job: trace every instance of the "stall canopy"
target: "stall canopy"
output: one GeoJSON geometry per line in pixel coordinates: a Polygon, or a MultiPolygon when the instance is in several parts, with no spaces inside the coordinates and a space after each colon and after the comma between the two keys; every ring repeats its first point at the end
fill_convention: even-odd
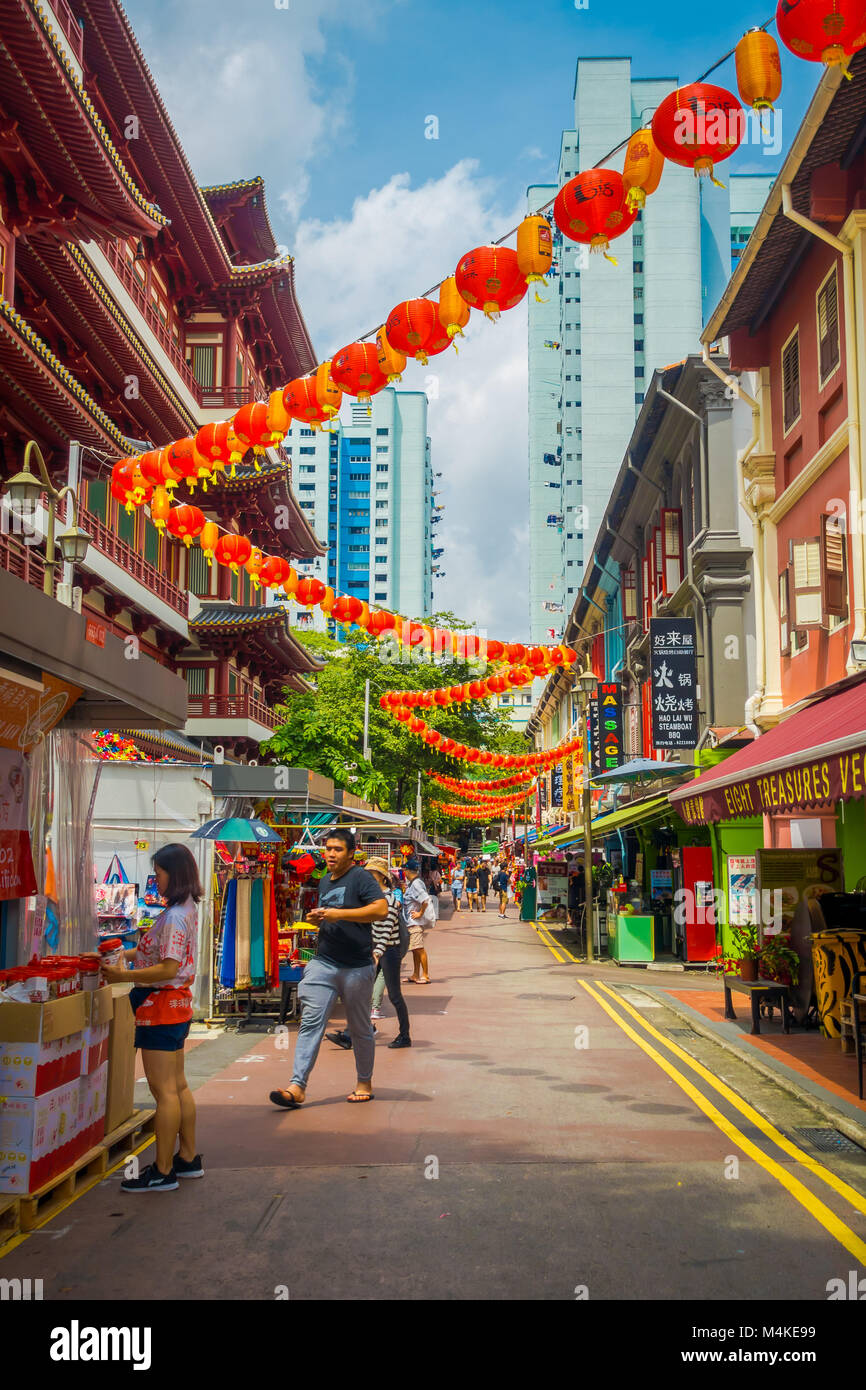
{"type": "Polygon", "coordinates": [[[866,794],[866,681],[860,675],[832,694],[809,704],[709,771],[670,794],[670,802],[683,820],[692,825],[766,814],[780,814],[862,797],[866,794]]]}
{"type": "Polygon", "coordinates": [[[636,758],[616,767],[595,775],[591,779],[592,783],[608,783],[633,782],[643,778],[652,779],[659,779],[693,771],[691,765],[640,758],[636,758]]]}

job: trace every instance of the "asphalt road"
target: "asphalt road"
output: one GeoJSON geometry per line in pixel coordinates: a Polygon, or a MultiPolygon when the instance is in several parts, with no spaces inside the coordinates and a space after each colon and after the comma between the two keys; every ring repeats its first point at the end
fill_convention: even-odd
{"type": "Polygon", "coordinates": [[[640,991],[637,972],[602,979],[554,960],[530,925],[518,923],[512,908],[505,923],[493,911],[441,921],[430,936],[431,985],[405,987],[412,1015],[413,1049],[391,1052],[384,1046],[396,1032],[392,1012],[379,1025],[373,1104],[349,1107],[344,1100],[355,1079],[351,1055],[324,1043],[303,1110],[285,1113],[268,1104],[268,1091],[288,1081],[294,1034],[214,1034],[189,1053],[207,1177],[168,1195],[124,1196],[118,1170],[0,1258],[0,1277],[43,1278],[45,1299],[352,1299],[827,1300],[827,1281],[866,1271],[866,1155],[821,1156],[796,1133],[800,1126],[824,1123],[800,1102],[684,1026],[682,1020],[640,991]]]}

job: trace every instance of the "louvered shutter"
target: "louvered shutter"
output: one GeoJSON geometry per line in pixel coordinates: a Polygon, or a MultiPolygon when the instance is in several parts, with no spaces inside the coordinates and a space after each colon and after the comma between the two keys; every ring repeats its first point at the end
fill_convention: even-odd
{"type": "Polygon", "coordinates": [[[822,286],[818,296],[818,325],[820,380],[822,385],[835,369],[839,362],[840,351],[836,270],[822,286]]]}
{"type": "Polygon", "coordinates": [[[792,543],[793,592],[789,594],[791,628],[798,631],[823,626],[823,604],[821,542],[820,537],[815,537],[792,543]]]}
{"type": "Polygon", "coordinates": [[[800,377],[799,354],[799,338],[797,332],[784,349],[782,356],[783,415],[784,430],[788,430],[800,415],[800,377]]]}
{"type": "Polygon", "coordinates": [[[661,526],[654,527],[653,541],[654,580],[653,597],[655,601],[666,592],[664,578],[664,556],[661,526]]]}
{"type": "Polygon", "coordinates": [[[683,578],[683,557],[682,512],[680,508],[662,508],[661,513],[661,533],[663,545],[663,571],[664,593],[671,594],[677,590],[683,578]]]}
{"type": "Polygon", "coordinates": [[[824,514],[822,518],[823,603],[825,617],[847,617],[847,590],[845,528],[845,516],[824,514]]]}
{"type": "Polygon", "coordinates": [[[644,619],[644,626],[648,631],[651,612],[650,565],[651,552],[651,541],[642,561],[642,595],[644,619]]]}
{"type": "Polygon", "coordinates": [[[788,569],[786,568],[779,576],[779,609],[780,631],[780,649],[783,655],[790,654],[790,637],[788,591],[788,569]]]}
{"type": "Polygon", "coordinates": [[[622,595],[623,617],[625,622],[635,622],[637,618],[637,599],[635,566],[622,567],[622,595]]]}

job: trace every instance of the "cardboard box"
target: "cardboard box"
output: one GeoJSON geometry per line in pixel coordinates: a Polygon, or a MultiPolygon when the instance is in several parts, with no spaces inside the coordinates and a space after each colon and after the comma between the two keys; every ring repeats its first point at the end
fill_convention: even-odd
{"type": "Polygon", "coordinates": [[[113,986],[114,1012],[109,1027],[107,1097],[105,1129],[108,1134],[129,1118],[134,1109],[135,1070],[134,1015],[128,1001],[129,986],[113,986]]]}
{"type": "Polygon", "coordinates": [[[0,1096],[0,1192],[21,1195],[34,1191],[70,1166],[79,1155],[77,1144],[79,1129],[79,1080],[74,1080],[43,1095],[30,1097],[12,1095],[0,1096]]]}
{"type": "Polygon", "coordinates": [[[0,1003],[0,1092],[25,1097],[41,1096],[80,1076],[83,1036],[87,1017],[86,994],[79,992],[62,999],[52,1000],[44,1004],[0,1003]]]}
{"type": "Polygon", "coordinates": [[[100,1067],[89,1074],[80,1078],[78,1085],[78,1115],[76,1139],[76,1145],[79,1155],[96,1146],[104,1136],[108,1078],[108,1064],[106,1060],[100,1067]]]}
{"type": "Polygon", "coordinates": [[[85,1077],[97,1071],[108,1058],[110,1020],[113,1015],[113,1007],[112,986],[106,985],[98,990],[85,994],[87,1018],[87,1022],[82,1038],[81,1076],[85,1077]]]}

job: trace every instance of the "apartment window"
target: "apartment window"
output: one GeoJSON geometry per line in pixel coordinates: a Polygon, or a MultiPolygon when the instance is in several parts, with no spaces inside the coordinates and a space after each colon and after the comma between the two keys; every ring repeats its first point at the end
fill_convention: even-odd
{"type": "Polygon", "coordinates": [[[387,583],[388,577],[387,573],[377,573],[374,577],[375,582],[380,583],[387,583]]]}
{"type": "Polygon", "coordinates": [[[387,601],[387,592],[376,592],[374,596],[376,601],[387,601]]]}
{"type": "Polygon", "coordinates": [[[376,464],[376,472],[380,474],[387,474],[389,471],[389,464],[376,464]]]}
{"type": "Polygon", "coordinates": [[[381,501],[377,500],[375,504],[375,510],[386,510],[388,505],[387,501],[381,501]]]}
{"type": "Polygon", "coordinates": [[[369,477],[369,473],[349,473],[349,481],[358,481],[363,482],[367,481],[369,477]]]}
{"type": "Polygon", "coordinates": [[[212,390],[215,384],[216,350],[215,345],[192,345],[192,369],[195,379],[201,387],[212,390]]]}
{"type": "Polygon", "coordinates": [[[366,564],[350,563],[346,566],[349,572],[356,573],[367,572],[368,567],[366,564]]]}
{"type": "Polygon", "coordinates": [[[783,427],[785,432],[789,431],[800,417],[800,372],[798,331],[796,329],[783,348],[781,362],[783,401],[783,427]]]}
{"type": "Polygon", "coordinates": [[[642,404],[644,400],[644,393],[635,393],[635,404],[642,404]]]}
{"type": "Polygon", "coordinates": [[[376,451],[377,455],[384,455],[388,454],[389,450],[389,446],[385,445],[386,446],[377,446],[376,451]]]}
{"type": "Polygon", "coordinates": [[[389,432],[388,428],[377,427],[376,431],[377,437],[387,437],[389,432]]]}
{"type": "Polygon", "coordinates": [[[643,273],[643,261],[634,261],[633,268],[635,273],[643,273]]]}
{"type": "Polygon", "coordinates": [[[634,324],[637,326],[643,325],[644,318],[642,313],[634,313],[634,324]]]}
{"type": "Polygon", "coordinates": [[[633,247],[642,247],[643,239],[641,235],[633,235],[633,247]]]}
{"type": "Polygon", "coordinates": [[[316,470],[316,466],[314,465],[304,464],[306,465],[299,465],[298,473],[305,474],[315,474],[316,470]]]}
{"type": "Polygon", "coordinates": [[[349,527],[349,535],[369,535],[369,527],[349,527]]]}
{"type": "Polygon", "coordinates": [[[298,491],[307,493],[315,491],[315,483],[302,483],[298,485],[298,491]]]}
{"type": "Polygon", "coordinates": [[[313,501],[300,501],[299,504],[300,508],[304,510],[313,510],[315,505],[313,501]]]}
{"type": "Polygon", "coordinates": [[[388,482],[376,483],[376,492],[387,492],[389,488],[388,482]]]}
{"type": "Polygon", "coordinates": [[[640,287],[635,287],[633,291],[633,297],[636,299],[643,299],[643,289],[640,287]]]}
{"type": "Polygon", "coordinates": [[[378,518],[375,522],[375,527],[378,529],[387,528],[388,524],[388,518],[378,518]]]}
{"type": "Polygon", "coordinates": [[[644,340],[634,340],[634,347],[635,351],[644,352],[644,340]]]}
{"type": "Polygon", "coordinates": [[[823,607],[821,541],[819,536],[800,541],[791,542],[789,548],[788,581],[788,605],[791,628],[799,632],[808,628],[823,626],[823,607]]]}
{"type": "Polygon", "coordinates": [[[840,350],[837,293],[837,274],[835,266],[817,294],[817,309],[819,356],[819,382],[822,387],[839,365],[840,357],[840,350]]]}
{"type": "Polygon", "coordinates": [[[300,428],[300,437],[308,437],[313,438],[315,432],[309,428],[300,428]]]}
{"type": "Polygon", "coordinates": [[[349,500],[361,500],[369,498],[369,492],[353,491],[349,491],[348,496],[349,500]]]}
{"type": "Polygon", "coordinates": [[[299,454],[304,455],[315,455],[315,446],[299,446],[299,454]]]}
{"type": "Polygon", "coordinates": [[[350,544],[347,549],[351,552],[363,552],[367,553],[369,550],[369,546],[360,544],[350,544]]]}

